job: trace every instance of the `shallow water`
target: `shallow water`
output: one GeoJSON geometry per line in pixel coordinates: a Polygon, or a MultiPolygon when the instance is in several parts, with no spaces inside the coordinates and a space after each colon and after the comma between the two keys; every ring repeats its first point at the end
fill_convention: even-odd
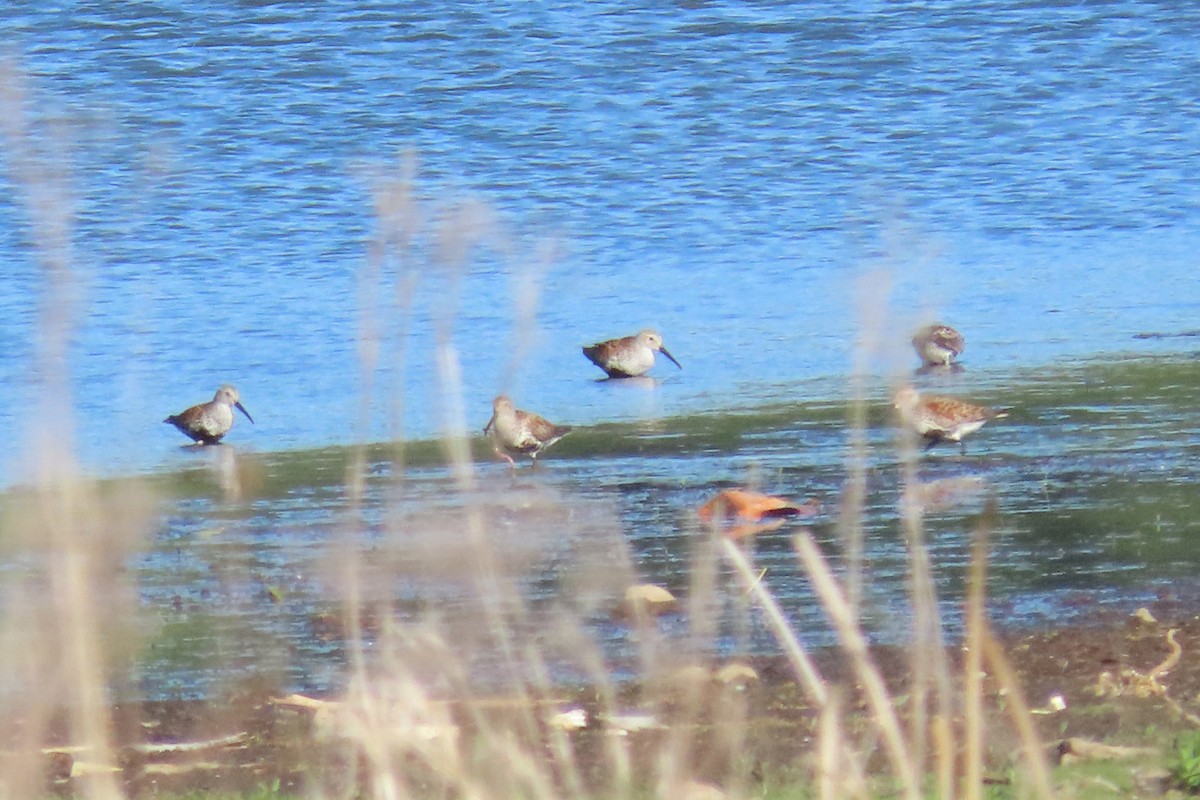
{"type": "MultiPolygon", "coordinates": [[[[149,693],[204,691],[238,673],[231,666],[271,667],[291,686],[312,691],[335,689],[344,679],[345,651],[328,629],[350,586],[403,630],[435,621],[484,680],[495,680],[502,660],[488,629],[489,614],[504,614],[520,642],[537,645],[561,681],[592,676],[577,643],[581,636],[617,675],[691,654],[775,653],[778,647],[694,510],[723,487],[751,484],[794,499],[816,498],[824,505],[820,516],[742,540],[804,642],[817,647],[834,641],[792,548],[792,535],[808,529],[841,575],[847,567],[837,523],[848,460],[846,413],[833,405],[793,403],[749,410],[580,428],[548,452],[541,467],[509,471],[476,439],[475,488],[464,493],[442,466],[437,443],[407,448],[402,469],[393,446],[374,447],[365,452],[368,477],[361,502],[352,504],[342,486],[353,453],[349,447],[257,455],[226,446],[189,453],[190,467],[161,477],[157,488],[175,499],[138,568],[144,609],[161,621],[148,652],[142,688],[149,693]],[[611,617],[627,584],[657,582],[685,600],[648,633],[611,617]],[[360,580],[348,585],[338,565],[349,552],[361,560],[360,580]],[[500,590],[478,577],[484,551],[498,564],[500,590]],[[214,655],[205,668],[179,657],[179,652],[214,655]]],[[[993,621],[1008,628],[1085,621],[1101,607],[1130,611],[1154,597],[1191,599],[1195,536],[1200,535],[1200,420],[1190,384],[1198,369],[1194,359],[1098,361],[1051,374],[1025,371],[979,400],[1010,400],[1011,415],[975,433],[965,454],[939,447],[921,456],[916,474],[925,493],[925,534],[948,638],[956,637],[971,540],[989,498],[995,501],[988,588],[993,621]]],[[[862,620],[873,642],[904,642],[912,634],[907,592],[910,566],[899,514],[899,470],[888,408],[877,399],[869,405],[862,620]]],[[[372,624],[368,638],[368,661],[378,633],[372,624]]]]}
{"type": "Polygon", "coordinates": [[[69,258],[78,283],[70,367],[77,448],[88,471],[109,474],[177,467],[178,434],[158,421],[234,382],[257,423],[234,429],[238,446],[263,452],[397,438],[426,438],[461,421],[440,413],[443,390],[432,348],[439,319],[452,319],[467,426],[481,425],[498,390],[555,419],[583,424],[718,411],[735,405],[788,402],[822,379],[841,386],[860,331],[877,326],[883,343],[869,364],[880,375],[909,367],[906,332],[920,319],[938,315],[965,330],[973,372],[1126,353],[1192,352],[1200,307],[1193,256],[1200,248],[1200,90],[1196,82],[1200,12],[1159,3],[1046,4],[940,1],[805,8],[552,3],[504,10],[412,3],[394,9],[351,2],[192,6],[178,3],[0,10],[0,31],[23,102],[9,101],[5,118],[26,120],[28,135],[0,146],[0,343],[0,438],[19,445],[0,461],[0,484],[27,478],[27,441],[45,401],[39,393],[37,219],[26,201],[43,189],[75,215],[69,258]],[[579,345],[655,325],[685,370],[661,362],[656,394],[598,389],[579,345]],[[400,176],[404,152],[415,154],[411,249],[372,267],[377,187],[400,176]],[[484,227],[457,283],[446,277],[438,230],[484,227]],[[378,341],[378,363],[362,366],[363,343],[378,341]]]}
{"type": "MultiPolygon", "coordinates": [[[[279,670],[297,688],[337,686],[344,654],[312,632],[312,619],[347,590],[333,565],[347,537],[373,568],[367,589],[407,619],[444,614],[484,665],[494,657],[462,565],[464,518],[480,512],[532,609],[525,627],[551,650],[563,646],[548,631],[565,596],[615,664],[631,660],[636,638],[602,608],[633,575],[686,592],[704,541],[688,512],[721,487],[755,480],[768,490],[836,505],[846,474],[848,376],[860,355],[871,399],[865,619],[878,636],[903,628],[906,567],[885,385],[912,370],[908,331],[935,316],[966,332],[965,371],[920,382],[1014,410],[979,433],[965,458],[940,450],[921,460],[921,477],[963,497],[929,518],[929,544],[946,598],[960,591],[971,522],[988,495],[1000,504],[991,578],[997,616],[1014,624],[1055,620],[1171,588],[1195,570],[1187,543],[1196,530],[1200,211],[1200,11],[1157,3],[1045,4],[946,1],[819,7],[634,6],[601,2],[480,9],[417,3],[394,9],[355,3],[120,6],[0,8],[0,36],[9,49],[3,116],[28,126],[0,146],[0,373],[1,486],[29,481],[43,427],[70,436],[86,472],[106,476],[143,473],[167,499],[137,569],[142,607],[154,619],[141,692],[207,693],[243,664],[279,670]],[[578,430],[554,448],[544,469],[510,475],[489,461],[465,498],[440,466],[439,431],[482,428],[497,391],[578,430]],[[45,413],[42,308],[48,284],[35,246],[51,214],[30,202],[42,196],[71,214],[70,425],[45,413]],[[655,325],[684,369],[659,361],[653,382],[603,383],[578,346],[655,325]],[[224,381],[236,383],[256,424],[240,419],[224,447],[193,451],[160,419],[206,398],[224,381]],[[411,235],[408,249],[382,248],[376,205],[399,186],[411,188],[414,209],[384,232],[411,235]],[[370,446],[367,494],[356,508],[343,489],[354,443],[409,441],[370,446]],[[459,371],[447,378],[435,358],[440,340],[459,371]]],[[[691,613],[664,620],[665,649],[767,650],[775,646],[723,566],[712,580],[723,603],[710,631],[691,613]]],[[[784,534],[756,539],[754,555],[806,638],[828,640],[784,534]]],[[[836,563],[840,556],[832,509],[810,526],[836,563]]]]}

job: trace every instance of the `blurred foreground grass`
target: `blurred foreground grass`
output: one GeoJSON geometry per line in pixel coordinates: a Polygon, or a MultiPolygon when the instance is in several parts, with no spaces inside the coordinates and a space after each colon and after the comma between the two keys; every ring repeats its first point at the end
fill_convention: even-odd
{"type": "MultiPolygon", "coordinates": [[[[187,706],[161,706],[162,717],[118,701],[114,690],[139,647],[138,586],[129,567],[161,512],[162,479],[98,482],[82,476],[73,456],[67,348],[79,310],[73,266],[68,158],[29,130],[24,82],[10,68],[0,75],[0,109],[14,182],[24,188],[45,291],[41,311],[42,340],[34,367],[46,411],[30,423],[27,486],[5,501],[0,606],[0,798],[36,798],[50,791],[85,798],[170,797],[168,784],[191,782],[196,798],[340,797],[556,800],[560,798],[874,798],[1091,797],[1092,786],[1126,792],[1114,777],[1051,772],[1052,749],[1009,656],[984,616],[988,539],[997,523],[994,506],[976,519],[962,648],[946,647],[915,478],[916,443],[899,437],[894,446],[905,475],[898,517],[909,562],[910,644],[888,652],[868,648],[861,625],[861,588],[870,577],[861,561],[869,407],[868,375],[853,373],[839,534],[846,560],[832,567],[807,532],[792,537],[796,555],[839,641],[833,652],[809,653],[776,602],[767,578],[715,524],[697,535],[684,604],[692,642],[712,639],[715,573],[732,567],[740,577],[748,612],[766,618],[785,655],[769,682],[750,664],[736,681],[717,677],[734,663],[712,664],[661,634],[645,608],[633,608],[626,620],[643,646],[636,680],[619,682],[577,611],[533,617],[520,590],[521,576],[493,536],[495,507],[481,502],[454,341],[455,294],[467,262],[480,247],[512,255],[491,211],[478,201],[451,202],[427,212],[413,200],[411,164],[378,175],[372,187],[378,225],[362,269],[361,357],[366,396],[380,354],[377,291],[383,272],[396,271],[392,285],[409,286],[414,268],[446,287],[435,331],[444,436],[438,443],[389,450],[400,486],[405,465],[436,457],[450,466],[446,492],[458,499],[456,514],[423,519],[396,499],[389,526],[373,530],[363,515],[364,488],[377,447],[333,449],[289,461],[297,472],[234,468],[220,475],[218,502],[265,492],[285,493],[298,482],[341,486],[326,572],[338,595],[347,676],[345,693],[331,698],[290,698],[244,688],[260,676],[240,673],[224,705],[212,702],[186,720],[187,706]],[[398,550],[411,548],[413,527],[420,527],[429,573],[456,585],[456,600],[431,609],[418,623],[397,620],[384,540],[398,550]],[[572,696],[551,676],[553,652],[569,652],[586,679],[572,696]],[[483,649],[501,654],[483,690],[473,673],[470,654],[483,649]],[[290,769],[287,786],[255,782],[284,754],[290,769]],[[255,787],[224,795],[220,783],[235,774],[255,787]],[[427,259],[415,258],[413,240],[422,235],[427,259]],[[751,715],[750,697],[774,714],[751,715]]],[[[579,497],[553,497],[520,533],[530,552],[566,527],[614,546],[590,576],[597,583],[631,585],[636,575],[613,515],[579,515],[579,497]]],[[[640,448],[722,448],[741,434],[736,415],[676,421],[682,436],[642,440],[640,448]]],[[[522,292],[513,329],[518,344],[536,328],[536,282],[516,274],[522,292]]],[[[579,448],[604,454],[615,438],[602,426],[574,438],[579,448]]],[[[1143,378],[1169,402],[1190,402],[1177,381],[1160,375],[1143,378]]],[[[864,301],[863,348],[871,348],[883,297],[864,301]]],[[[1079,404],[1102,403],[1112,380],[1100,380],[1071,395],[1079,404]]],[[[210,491],[187,473],[170,477],[170,492],[210,491]]],[[[401,292],[384,310],[406,320],[408,296],[401,292]]],[[[826,422],[846,413],[832,405],[809,411],[826,422]]],[[[1060,406],[1057,387],[1046,385],[1046,400],[1060,406]]],[[[792,410],[784,409],[777,424],[793,424],[792,410]]]]}

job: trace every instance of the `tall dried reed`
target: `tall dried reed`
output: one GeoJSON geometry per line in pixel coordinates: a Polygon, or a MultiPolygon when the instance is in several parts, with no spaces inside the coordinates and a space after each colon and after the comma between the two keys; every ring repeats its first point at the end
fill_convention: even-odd
{"type": "Polygon", "coordinates": [[[144,486],[133,482],[107,488],[81,475],[74,455],[72,397],[68,365],[69,346],[81,302],[81,278],[72,266],[73,204],[71,158],[66,137],[34,112],[27,84],[12,63],[0,63],[0,127],[10,182],[24,203],[32,254],[42,277],[43,292],[38,303],[37,345],[30,372],[36,413],[30,414],[18,488],[8,492],[0,526],[6,568],[0,578],[0,713],[4,718],[4,768],[0,768],[0,797],[35,797],[43,793],[47,744],[68,742],[76,753],[75,763],[92,765],[92,770],[76,782],[81,797],[120,798],[114,755],[110,690],[115,676],[127,671],[130,652],[136,650],[136,597],[126,569],[128,556],[137,549],[155,513],[154,497],[144,486]]]}
{"type": "MultiPolygon", "coordinates": [[[[966,614],[966,657],[960,690],[951,675],[920,513],[913,442],[901,440],[898,450],[905,490],[900,514],[908,547],[913,618],[908,700],[892,696],[861,627],[869,385],[865,366],[883,331],[880,298],[867,297],[851,388],[846,487],[840,502],[845,572],[841,579],[809,534],[796,536],[796,552],[838,637],[867,707],[868,733],[855,742],[847,716],[849,687],[828,683],[740,545],[699,528],[687,609],[693,633],[691,648],[663,639],[652,619],[636,614],[630,624],[642,646],[635,691],[618,680],[589,627],[638,575],[612,505],[475,466],[454,326],[464,273],[481,247],[513,260],[514,248],[490,206],[470,199],[429,214],[416,199],[411,157],[396,175],[386,174],[373,183],[377,226],[360,278],[361,438],[365,438],[381,353],[403,360],[404,325],[394,342],[385,341],[383,314],[407,319],[416,285],[433,281],[444,299],[433,330],[445,451],[452,481],[445,502],[416,510],[406,502],[403,450],[397,446],[384,539],[371,541],[363,506],[368,487],[366,449],[360,448],[346,472],[347,505],[331,574],[342,601],[349,667],[346,693],[314,719],[314,767],[308,791],[314,796],[451,797],[473,800],[629,797],[699,798],[751,794],[744,707],[708,692],[704,653],[715,632],[722,558],[730,564],[774,632],[819,720],[807,759],[812,786],[820,797],[868,797],[881,790],[862,753],[881,741],[888,774],[905,797],[981,797],[985,739],[983,673],[988,668],[1007,692],[1033,794],[1052,796],[1049,774],[1018,684],[983,615],[987,523],[977,534],[966,614]],[[456,586],[451,599],[414,619],[394,613],[396,565],[413,579],[456,586]],[[572,564],[560,602],[536,608],[526,601],[521,582],[549,553],[572,564]],[[717,744],[726,765],[700,774],[702,728],[717,744]],[[951,730],[960,725],[966,731],[961,757],[951,730]],[[378,303],[388,282],[397,287],[392,303],[378,303]],[[590,689],[568,691],[565,671],[590,689]],[[373,637],[365,633],[368,619],[380,622],[373,637]]],[[[73,784],[84,797],[124,797],[114,753],[110,692],[136,639],[136,585],[127,565],[156,519],[156,498],[138,481],[107,490],[81,477],[72,456],[67,348],[79,299],[72,263],[68,153],[44,149],[60,140],[31,130],[24,85],[11,66],[0,70],[0,113],[12,182],[23,188],[44,284],[36,377],[53,425],[33,427],[31,484],[5,503],[0,653],[4,714],[10,723],[0,797],[31,797],[42,792],[46,746],[70,744],[91,771],[73,784]]],[[[511,380],[536,333],[538,271],[518,272],[514,286],[511,380]]],[[[528,261],[548,265],[553,244],[528,261]]],[[[389,397],[398,421],[407,398],[389,397]]]]}

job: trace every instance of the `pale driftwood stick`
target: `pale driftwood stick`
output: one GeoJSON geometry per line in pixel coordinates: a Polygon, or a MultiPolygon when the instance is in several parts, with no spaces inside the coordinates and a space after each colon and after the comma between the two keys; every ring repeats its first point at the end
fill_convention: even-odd
{"type": "MultiPolygon", "coordinates": [[[[211,739],[188,742],[160,743],[146,743],[127,745],[123,750],[144,755],[152,755],[197,752],[242,744],[252,738],[246,731],[211,739]]],[[[64,745],[53,747],[43,748],[41,752],[47,755],[59,754],[74,755],[90,752],[93,748],[80,745],[64,745]]]]}
{"type": "Polygon", "coordinates": [[[1170,646],[1172,651],[1165,660],[1147,673],[1147,678],[1154,680],[1170,672],[1179,663],[1182,653],[1182,648],[1175,639],[1176,629],[1170,629],[1166,636],[1167,641],[1170,646]]]}
{"type": "Polygon", "coordinates": [[[1160,752],[1157,748],[1145,747],[1134,747],[1109,745],[1077,737],[1070,737],[1060,742],[1057,746],[1059,756],[1073,755],[1079,758],[1093,760],[1114,760],[1127,758],[1157,756],[1160,752]]]}
{"type": "Polygon", "coordinates": [[[149,743],[130,745],[127,750],[145,755],[151,755],[201,752],[207,750],[238,745],[247,741],[252,737],[246,732],[241,732],[206,740],[175,743],[149,743]]]}
{"type": "Polygon", "coordinates": [[[278,706],[311,710],[317,710],[334,706],[340,705],[340,702],[319,699],[296,693],[280,698],[272,698],[270,702],[278,706]]]}

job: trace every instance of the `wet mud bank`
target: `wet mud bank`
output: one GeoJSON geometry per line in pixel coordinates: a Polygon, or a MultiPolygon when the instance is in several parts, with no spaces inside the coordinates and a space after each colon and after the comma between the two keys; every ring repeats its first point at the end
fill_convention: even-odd
{"type": "MultiPolygon", "coordinates": [[[[252,679],[225,696],[206,701],[151,701],[113,706],[114,757],[105,760],[67,740],[65,717],[52,727],[58,732],[31,751],[20,751],[22,720],[11,726],[6,758],[37,764],[44,788],[68,795],[100,773],[115,775],[132,797],[204,791],[296,793],[366,788],[386,769],[415,791],[437,796],[446,789],[446,754],[471,753],[475,759],[499,758],[514,746],[531,758],[544,760],[545,774],[593,793],[615,788],[620,781],[653,787],[668,749],[694,779],[727,789],[790,781],[807,786],[813,770],[821,716],[784,657],[766,657],[687,666],[655,678],[611,687],[566,687],[551,694],[517,693],[507,696],[441,698],[423,713],[389,717],[388,709],[348,697],[309,698],[252,679]],[[628,776],[614,775],[614,764],[624,762],[628,776]]],[[[1133,614],[1105,612],[1084,625],[1000,635],[1048,757],[1052,762],[1128,756],[1130,774],[1157,766],[1173,733],[1200,728],[1200,606],[1171,597],[1133,614]],[[1092,743],[1109,746],[1108,750],[1088,750],[1092,743]]],[[[848,737],[870,742],[871,714],[844,653],[828,647],[813,656],[827,686],[842,698],[848,737]]],[[[986,773],[1003,783],[1019,743],[1004,720],[1011,700],[990,674],[984,680],[986,773]]],[[[879,647],[870,654],[886,681],[902,721],[910,726],[912,654],[902,647],[879,647]]],[[[963,648],[950,647],[946,657],[955,686],[962,683],[963,648]]],[[[862,749],[866,772],[883,765],[877,746],[862,749]]]]}

